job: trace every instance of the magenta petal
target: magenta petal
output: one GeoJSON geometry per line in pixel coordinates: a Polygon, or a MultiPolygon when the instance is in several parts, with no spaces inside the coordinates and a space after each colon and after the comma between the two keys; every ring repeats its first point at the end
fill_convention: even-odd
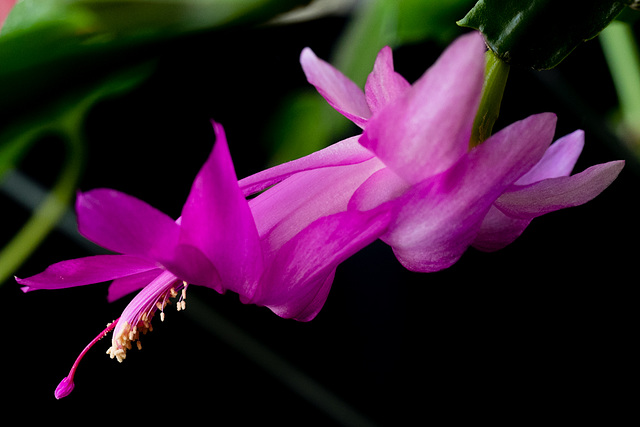
{"type": "Polygon", "coordinates": [[[354,209],[363,211],[372,209],[384,203],[399,197],[409,189],[410,185],[393,171],[388,168],[382,168],[370,176],[363,184],[359,186],[350,200],[348,205],[349,209],[354,209]]]}
{"type": "Polygon", "coordinates": [[[482,222],[493,202],[514,182],[541,159],[552,138],[555,126],[555,116],[551,114],[539,114],[515,123],[495,134],[488,140],[471,151],[449,170],[415,185],[402,196],[392,202],[397,208],[397,214],[387,233],[381,238],[392,247],[397,257],[404,266],[412,271],[429,272],[438,271],[455,263],[474,240],[482,222]]]}
{"type": "Polygon", "coordinates": [[[373,154],[358,143],[359,136],[354,136],[331,145],[328,147],[306,156],[271,168],[242,179],[238,183],[245,196],[251,195],[279,182],[296,173],[319,168],[348,165],[362,162],[372,158],[373,154]]]}
{"type": "Polygon", "coordinates": [[[533,218],[546,213],[563,208],[575,206],[585,203],[598,195],[616,178],[625,162],[612,162],[607,164],[597,165],[579,174],[569,177],[550,178],[528,186],[520,186],[516,185],[499,197],[483,221],[473,246],[484,251],[494,251],[502,248],[511,243],[522,234],[533,218]]]}
{"type": "Polygon", "coordinates": [[[389,212],[385,207],[365,212],[353,211],[341,212],[337,214],[320,218],[287,242],[278,252],[254,297],[253,303],[266,306],[282,317],[305,321],[311,320],[321,309],[326,299],[337,265],[375,240],[385,229],[389,220],[389,212]]]}
{"type": "Polygon", "coordinates": [[[326,301],[335,277],[335,267],[333,270],[319,274],[299,286],[284,303],[276,303],[268,305],[269,309],[278,316],[304,322],[313,320],[321,310],[326,301]]]}
{"type": "Polygon", "coordinates": [[[456,171],[442,174],[413,187],[402,196],[390,202],[397,207],[395,217],[389,227],[389,231],[380,238],[391,246],[397,258],[403,266],[412,271],[423,272],[434,272],[447,268],[456,262],[473,241],[481,222],[490,206],[492,194],[474,194],[473,190],[464,188],[465,182],[464,171],[456,171]]]}
{"type": "Polygon", "coordinates": [[[503,248],[515,241],[524,231],[532,220],[511,218],[503,213],[493,205],[483,220],[477,235],[472,245],[476,249],[487,252],[495,251],[503,248]]]}
{"type": "Polygon", "coordinates": [[[372,113],[374,114],[386,105],[405,93],[406,90],[410,88],[410,84],[399,74],[394,71],[392,52],[391,48],[387,46],[380,51],[376,59],[372,73],[368,77],[365,87],[365,94],[367,102],[372,113]]]}
{"type": "Polygon", "coordinates": [[[584,146],[584,131],[578,130],[559,139],[549,147],[540,161],[524,175],[515,182],[519,185],[525,185],[540,181],[544,179],[569,175],[576,163],[584,146]]]}
{"type": "Polygon", "coordinates": [[[221,275],[215,264],[197,248],[186,244],[182,244],[177,247],[175,256],[165,264],[168,271],[182,281],[192,284],[209,287],[221,293],[228,289],[221,279],[221,275]]]}
{"type": "Polygon", "coordinates": [[[179,227],[173,219],[142,201],[126,194],[110,189],[97,189],[83,193],[79,193],[76,202],[76,209],[78,217],[78,226],[80,233],[90,240],[110,250],[124,254],[144,257],[161,262],[172,256],[178,239],[179,227]]]}
{"type": "Polygon", "coordinates": [[[496,202],[496,207],[509,216],[515,218],[530,219],[559,209],[581,205],[593,199],[608,187],[617,177],[624,166],[624,161],[616,161],[593,166],[578,174],[568,177],[550,178],[524,187],[514,186],[509,191],[504,193],[496,202]]]}
{"type": "Polygon", "coordinates": [[[17,282],[22,285],[24,292],[41,289],[59,289],[98,283],[145,272],[157,269],[158,265],[147,260],[136,257],[121,255],[98,255],[59,262],[51,265],[41,273],[24,279],[15,278],[17,282]]]}
{"type": "Polygon", "coordinates": [[[459,38],[447,49],[430,69],[402,96],[395,99],[370,119],[360,140],[361,144],[371,150],[389,167],[409,182],[416,183],[427,177],[446,170],[467,151],[471,128],[480,97],[484,76],[485,59],[484,55],[485,45],[480,34],[475,32],[459,38]]]}
{"type": "Polygon", "coordinates": [[[266,256],[278,249],[307,226],[322,216],[328,216],[347,209],[349,200],[357,188],[383,165],[375,158],[357,164],[316,169],[298,173],[288,178],[254,198],[249,202],[255,218],[266,256]]]}
{"type": "MultiPolygon", "coordinates": [[[[212,121],[216,137],[216,142],[209,157],[194,180],[189,196],[183,208],[181,219],[181,243],[198,248],[211,262],[219,274],[224,286],[239,293],[248,292],[245,288],[254,286],[262,272],[263,265],[261,248],[255,223],[247,202],[239,188],[237,178],[229,151],[225,134],[221,125],[212,121]]],[[[206,277],[197,277],[197,282],[191,273],[195,284],[213,283],[206,277]]]]}
{"type": "Polygon", "coordinates": [[[328,63],[318,58],[310,48],[304,48],[300,57],[300,62],[308,80],[328,102],[335,109],[349,119],[362,128],[371,114],[363,92],[357,85],[328,63]]]}
{"type": "Polygon", "coordinates": [[[131,293],[141,289],[150,283],[162,273],[163,269],[157,268],[159,269],[154,269],[116,279],[109,285],[107,298],[108,302],[113,302],[131,293]]]}

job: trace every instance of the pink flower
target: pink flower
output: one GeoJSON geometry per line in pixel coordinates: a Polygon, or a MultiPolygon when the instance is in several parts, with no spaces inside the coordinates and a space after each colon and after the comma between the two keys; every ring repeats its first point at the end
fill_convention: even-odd
{"type": "MultiPolygon", "coordinates": [[[[301,183],[293,191],[306,198],[305,188],[313,188],[314,194],[309,196],[321,209],[310,208],[304,222],[308,223],[330,212],[366,212],[384,209],[390,222],[379,237],[391,246],[400,262],[409,269],[422,272],[438,271],[455,263],[470,245],[486,250],[495,250],[508,244],[520,234],[534,217],[556,210],[585,203],[599,194],[615,179],[624,165],[621,160],[595,166],[573,176],[568,176],[582,148],[583,134],[579,131],[552,144],[556,118],[550,113],[534,115],[513,124],[498,132],[478,147],[469,150],[469,138],[483,83],[485,46],[479,33],[471,33],[456,40],[427,72],[412,85],[394,71],[391,52],[388,47],[381,50],[366,84],[364,92],[332,66],[316,57],[309,48],[302,51],[301,62],[308,79],[334,108],[363,129],[362,135],[347,139],[303,158],[278,166],[241,180],[240,185],[247,195],[282,181],[266,192],[276,192],[296,179],[301,183]]],[[[262,216],[252,207],[260,231],[262,216]]]]}
{"type": "Polygon", "coordinates": [[[108,300],[112,301],[132,292],[142,289],[127,306],[119,319],[110,325],[82,353],[56,391],[56,398],[67,396],[73,388],[73,377],[78,364],[84,354],[97,340],[113,329],[112,345],[108,353],[122,362],[133,343],[139,345],[139,335],[151,329],[151,320],[158,310],[163,318],[165,308],[171,298],[178,298],[177,309],[184,308],[187,284],[206,286],[221,292],[231,290],[242,295],[253,294],[263,272],[262,251],[259,238],[248,203],[240,191],[222,126],[213,123],[217,140],[209,157],[195,179],[180,218],[176,221],[140,200],[114,190],[100,189],[78,194],[76,205],[79,230],[85,237],[106,248],[123,255],[100,255],[59,262],[48,267],[44,272],[25,279],[16,278],[26,292],[41,289],[58,289],[113,280],[109,288],[108,300]]]}
{"type": "Polygon", "coordinates": [[[329,209],[322,208],[326,194],[319,194],[301,175],[247,202],[239,187],[222,127],[213,122],[216,139],[212,152],[195,179],[180,218],[175,221],[142,201],[114,190],[100,189],[78,194],[76,205],[79,231],[90,240],[121,255],[100,255],[59,262],[48,267],[44,272],[24,279],[16,278],[25,292],[41,289],[58,289],[111,281],[107,298],[112,301],[140,289],[118,319],[107,326],[82,352],[54,393],[58,399],[73,391],[75,371],[84,355],[100,339],[113,329],[112,341],[108,353],[119,361],[125,360],[127,350],[140,345],[140,335],[152,329],[151,320],[158,311],[163,320],[165,306],[176,297],[178,310],[184,309],[187,284],[206,286],[222,293],[228,290],[238,293],[242,301],[268,307],[282,317],[309,320],[316,315],[325,302],[337,264],[377,238],[388,222],[383,208],[366,212],[339,211],[337,202],[329,209]],[[260,217],[258,230],[253,215],[260,217]]]}
{"type": "Polygon", "coordinates": [[[63,288],[113,280],[108,292],[111,301],[140,289],[121,315],[84,350],[56,391],[57,398],[71,393],[75,371],[82,356],[98,340],[113,329],[111,356],[122,360],[133,343],[139,346],[139,334],[151,328],[151,318],[173,298],[178,298],[178,308],[183,308],[187,284],[206,286],[220,292],[235,291],[243,302],[266,306],[279,316],[305,321],[313,319],[325,304],[338,264],[378,238],[390,244],[401,263],[413,271],[434,272],[454,264],[470,245],[492,251],[513,242],[534,217],[562,208],[579,205],[598,195],[618,176],[624,162],[599,164],[575,175],[569,176],[582,147],[583,135],[578,131],[551,145],[555,127],[555,115],[537,114],[508,126],[477,147],[469,150],[469,137],[482,86],[484,67],[484,45],[480,35],[474,32],[455,41],[413,86],[394,71],[390,48],[380,51],[364,92],[326,62],[319,60],[308,48],[302,52],[301,61],[308,78],[331,105],[363,129],[363,134],[337,143],[321,151],[237,181],[222,127],[214,122],[217,140],[212,152],[195,179],[179,220],[174,220],[134,197],[103,188],[79,194],[76,205],[80,232],[94,242],[121,255],[104,255],[59,262],[32,278],[16,279],[26,290],[63,288]]]}

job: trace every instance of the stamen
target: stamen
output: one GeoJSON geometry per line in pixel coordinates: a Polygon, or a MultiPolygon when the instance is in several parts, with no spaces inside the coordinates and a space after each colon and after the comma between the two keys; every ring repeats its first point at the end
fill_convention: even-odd
{"type": "Polygon", "coordinates": [[[119,320],[118,318],[113,322],[108,324],[105,330],[104,330],[86,346],[84,350],[80,354],[72,366],[68,376],[61,381],[54,392],[56,399],[60,399],[70,394],[74,387],[73,379],[77,368],[81,360],[91,347],[101,339],[109,332],[116,327],[119,320]]]}
{"type": "Polygon", "coordinates": [[[178,302],[177,303],[177,311],[185,310],[186,308],[186,294],[187,286],[188,286],[187,282],[183,281],[183,287],[181,292],[181,296],[178,302]]]}
{"type": "Polygon", "coordinates": [[[156,311],[160,310],[160,320],[164,322],[165,316],[164,308],[170,303],[169,298],[176,298],[182,290],[180,298],[177,302],[177,311],[184,310],[186,306],[186,295],[185,291],[186,283],[182,282],[169,272],[165,271],[159,275],[141,291],[129,304],[123,312],[121,325],[116,328],[113,333],[112,345],[107,352],[111,357],[121,362],[126,358],[126,351],[132,348],[133,342],[140,350],[140,333],[145,334],[153,329],[151,321],[156,311]]]}
{"type": "Polygon", "coordinates": [[[140,333],[145,334],[153,329],[151,321],[156,311],[160,310],[161,321],[165,321],[164,307],[170,303],[169,298],[174,298],[178,296],[178,291],[182,291],[176,305],[178,311],[186,309],[186,293],[187,283],[183,281],[177,290],[175,286],[180,281],[167,270],[157,276],[153,281],[143,288],[140,292],[127,306],[121,316],[113,322],[86,346],[74,363],[68,375],[59,384],[55,391],[55,397],[59,399],[70,394],[74,387],[74,375],[80,361],[91,347],[108,333],[113,330],[112,346],[107,350],[107,354],[121,362],[126,358],[126,351],[131,349],[134,342],[137,348],[141,350],[140,333]]]}

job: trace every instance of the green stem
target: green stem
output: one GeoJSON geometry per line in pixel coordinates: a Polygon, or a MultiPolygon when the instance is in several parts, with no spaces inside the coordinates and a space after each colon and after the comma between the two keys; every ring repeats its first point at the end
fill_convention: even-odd
{"type": "Polygon", "coordinates": [[[632,134],[633,142],[637,144],[640,138],[640,60],[637,46],[631,26],[627,23],[619,21],[614,21],[601,33],[599,38],[614,84],[617,94],[623,127],[632,134]]]}
{"type": "Polygon", "coordinates": [[[67,157],[57,181],[46,197],[19,231],[5,247],[0,250],[0,286],[6,281],[32,253],[56,225],[63,215],[74,196],[83,167],[84,159],[84,153],[83,144],[76,124],[65,124],[65,138],[67,153],[67,157]]]}
{"type": "Polygon", "coordinates": [[[470,149],[483,142],[491,136],[493,127],[499,115],[500,107],[508,76],[510,67],[507,63],[498,58],[490,49],[486,54],[487,61],[485,71],[485,76],[480,103],[473,125],[470,141],[470,149]]]}

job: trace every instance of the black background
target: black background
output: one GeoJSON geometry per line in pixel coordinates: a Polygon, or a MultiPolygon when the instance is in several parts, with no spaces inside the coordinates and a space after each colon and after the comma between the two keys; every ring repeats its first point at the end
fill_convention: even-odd
{"type": "MultiPolygon", "coordinates": [[[[586,131],[586,148],[575,170],[622,157],[628,162],[619,179],[597,199],[583,206],[536,218],[522,237],[503,251],[487,254],[470,249],[454,267],[435,274],[414,274],[402,268],[386,245],[376,242],[341,265],[324,310],[309,324],[277,318],[268,309],[242,305],[234,294],[222,296],[208,289],[191,286],[185,312],[168,311],[165,323],[154,321],[154,332],[144,337],[142,351],[132,351],[121,365],[105,356],[108,338],[98,343],[82,362],[76,376],[76,390],[68,397],[57,402],[52,393],[84,346],[123,310],[129,298],[108,305],[105,284],[50,292],[22,293],[12,280],[0,287],[2,345],[2,407],[4,415],[16,413],[25,421],[45,416],[57,421],[162,423],[181,420],[187,424],[252,425],[273,423],[282,426],[346,425],[253,361],[250,356],[209,332],[189,309],[189,298],[198,299],[373,423],[381,426],[445,424],[481,421],[506,424],[597,421],[611,425],[630,410],[637,377],[634,358],[637,248],[638,233],[635,197],[638,175],[635,163],[605,127],[605,119],[616,99],[597,40],[584,44],[554,71],[538,72],[512,68],[497,128],[536,112],[551,111],[558,113],[557,138],[580,127],[586,131]]],[[[332,18],[298,25],[201,36],[165,46],[153,77],[127,95],[98,104],[87,121],[88,165],[79,188],[111,187],[131,194],[174,216],[178,215],[194,177],[214,142],[208,119],[224,124],[239,178],[260,170],[265,163],[264,128],[287,93],[307,85],[297,59],[302,48],[309,45],[321,57],[327,59],[345,21],[332,18]]],[[[37,273],[53,262],[89,254],[85,249],[56,230],[15,274],[22,277],[37,273]]],[[[46,139],[24,160],[22,171],[47,186],[57,173],[62,157],[59,141],[46,139]]],[[[412,82],[437,58],[443,47],[428,41],[394,50],[395,68],[412,82]]],[[[3,238],[8,240],[29,213],[3,197],[3,238]]]]}

